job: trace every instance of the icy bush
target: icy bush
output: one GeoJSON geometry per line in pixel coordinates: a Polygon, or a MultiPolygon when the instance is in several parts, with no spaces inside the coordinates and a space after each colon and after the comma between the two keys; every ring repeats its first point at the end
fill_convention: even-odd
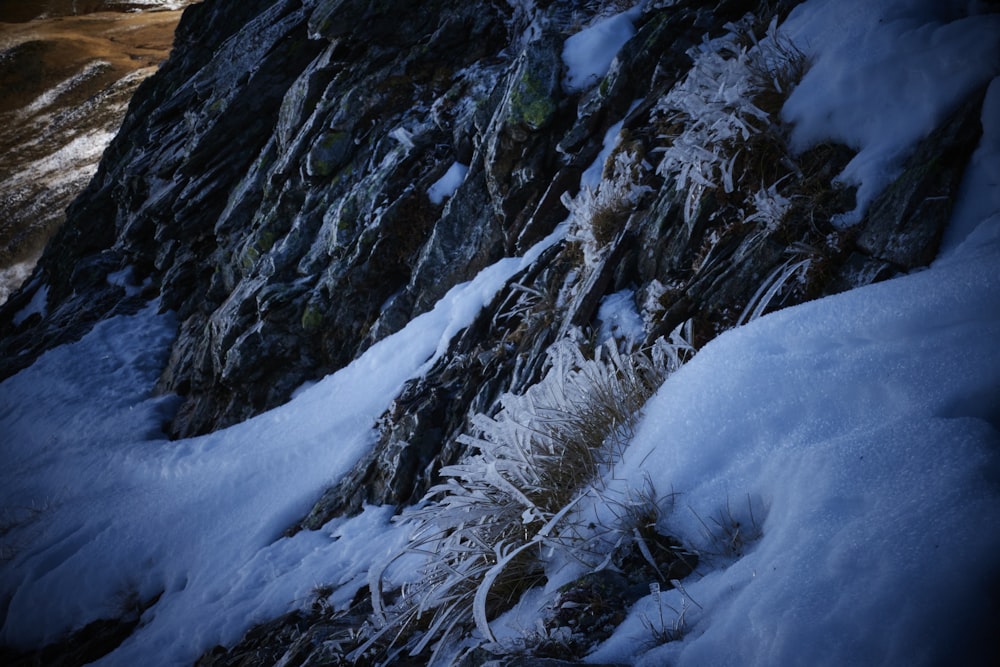
{"type": "MultiPolygon", "coordinates": [[[[710,189],[721,189],[726,193],[733,193],[742,180],[755,176],[741,173],[738,165],[741,154],[755,137],[767,134],[768,141],[782,143],[771,113],[760,106],[776,97],[783,99],[805,67],[801,54],[779,36],[775,22],[771,22],[766,39],[758,41],[753,37],[749,18],[737,24],[728,24],[729,32],[720,38],[705,41],[688,52],[694,62],[687,76],[658,101],[652,114],[671,129],[660,138],[669,140],[657,169],[659,175],[674,179],[678,191],[685,192],[684,218],[688,226],[692,223],[703,195],[710,189]]],[[[776,210],[772,207],[767,211],[758,210],[749,217],[772,214],[776,210]]],[[[750,205],[770,202],[756,198],[750,205]]],[[[774,186],[761,186],[764,193],[771,191],[774,186]]]]}
{"type": "Polygon", "coordinates": [[[628,150],[620,150],[611,156],[601,179],[595,187],[583,186],[575,198],[564,192],[561,203],[571,212],[570,240],[579,242],[583,250],[585,266],[596,266],[608,245],[612,241],[642,197],[653,189],[642,184],[643,174],[650,168],[636,153],[628,150]]]}
{"type": "Polygon", "coordinates": [[[792,201],[777,192],[777,183],[768,187],[763,187],[754,193],[752,201],[753,213],[745,217],[744,222],[759,222],[767,231],[773,231],[782,220],[792,201]]]}
{"type": "Polygon", "coordinates": [[[420,580],[404,591],[400,602],[386,608],[380,590],[380,571],[375,571],[371,585],[377,625],[382,627],[360,652],[385,639],[395,640],[410,633],[407,646],[415,656],[436,642],[439,647],[454,646],[459,637],[476,627],[483,638],[493,641],[489,620],[512,605],[523,592],[542,581],[541,547],[583,550],[587,547],[566,541],[566,523],[572,520],[572,508],[608,470],[630,438],[644,403],[693,350],[677,331],[670,342],[661,340],[648,351],[623,356],[613,343],[598,348],[593,359],[586,358],[577,344],[567,339],[551,348],[546,376],[522,395],[505,394],[497,415],[475,415],[470,432],[459,438],[470,450],[465,460],[441,470],[442,482],[430,490],[421,507],[404,515],[403,520],[413,526],[413,536],[407,552],[425,554],[426,564],[420,580]]]}

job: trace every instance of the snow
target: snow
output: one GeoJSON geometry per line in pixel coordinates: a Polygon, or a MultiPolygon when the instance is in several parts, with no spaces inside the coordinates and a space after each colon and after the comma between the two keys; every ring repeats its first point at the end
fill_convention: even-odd
{"type": "Polygon", "coordinates": [[[152,283],[151,279],[147,277],[142,283],[139,283],[135,274],[135,268],[132,266],[127,266],[119,271],[109,274],[106,279],[109,284],[123,288],[127,296],[135,296],[141,293],[143,288],[148,286],[152,283]]]}
{"type": "Polygon", "coordinates": [[[405,127],[400,126],[392,130],[389,134],[389,136],[398,142],[408,151],[413,149],[415,145],[413,139],[413,133],[405,127]]]}
{"type": "Polygon", "coordinates": [[[468,165],[455,162],[448,169],[428,190],[428,196],[431,202],[436,205],[442,204],[445,199],[449,198],[453,195],[464,180],[469,169],[468,165]]]}
{"type": "MultiPolygon", "coordinates": [[[[15,263],[5,267],[0,268],[0,305],[3,305],[8,299],[30,276],[35,264],[34,260],[28,260],[15,263]]],[[[20,324],[23,319],[14,324],[20,324]]]]}
{"type": "MultiPolygon", "coordinates": [[[[596,190],[600,184],[607,161],[620,141],[621,137],[621,130],[625,121],[620,121],[611,126],[606,132],[602,144],[602,148],[598,155],[584,171],[581,176],[580,183],[581,187],[585,187],[596,190]]],[[[633,103],[633,108],[639,103],[633,103]]]]}
{"type": "MultiPolygon", "coordinates": [[[[748,516],[751,505],[762,535],[741,559],[720,561],[693,581],[685,581],[688,637],[649,652],[638,664],[832,664],[945,664],[955,649],[948,643],[991,608],[983,583],[998,574],[995,554],[1000,545],[1000,457],[1000,358],[994,346],[1000,332],[999,222],[993,221],[993,240],[930,270],[776,313],[720,336],[668,381],[647,407],[647,415],[611,483],[618,488],[637,488],[650,479],[661,497],[679,493],[665,528],[685,542],[711,551],[705,524],[732,511],[748,516]]],[[[592,658],[598,662],[634,657],[636,639],[649,636],[641,621],[657,618],[649,597],[631,611],[630,618],[592,658]]],[[[663,595],[664,603],[681,610],[685,595],[673,590],[663,595]]]]}
{"type": "Polygon", "coordinates": [[[959,198],[956,204],[951,224],[942,241],[941,256],[948,256],[961,241],[969,236],[980,222],[995,216],[1000,209],[1000,78],[993,80],[987,90],[982,115],[984,134],[966,169],[959,198]]]}
{"type": "Polygon", "coordinates": [[[66,175],[71,174],[70,178],[88,177],[96,171],[97,164],[106,147],[114,137],[114,133],[103,130],[96,130],[75,136],[58,150],[25,166],[23,170],[3,183],[4,187],[14,191],[18,184],[27,181],[47,180],[51,182],[57,182],[69,180],[66,175]]]}
{"type": "Polygon", "coordinates": [[[929,134],[968,95],[1000,73],[1000,14],[965,15],[964,8],[976,6],[963,0],[882,0],[878,2],[811,0],[795,8],[781,29],[813,63],[784,106],[783,119],[793,123],[792,144],[799,151],[824,141],[838,141],[860,151],[839,176],[841,183],[858,186],[857,208],[839,221],[846,225],[858,222],[873,199],[895,176],[915,142],[929,134]]]}
{"type": "Polygon", "coordinates": [[[173,11],[181,9],[200,0],[122,0],[118,4],[139,5],[148,7],[153,10],[164,10],[173,11]]]}
{"type": "Polygon", "coordinates": [[[567,69],[563,84],[564,88],[570,93],[581,92],[590,88],[606,75],[615,57],[621,48],[635,33],[633,22],[640,15],[641,7],[637,7],[604,19],[566,39],[562,53],[562,59],[567,69]]]}
{"type": "MultiPolygon", "coordinates": [[[[47,309],[47,304],[48,290],[47,286],[41,286],[35,293],[27,305],[15,314],[12,321],[15,326],[19,326],[29,317],[35,314],[45,314],[47,309]]],[[[30,266],[27,269],[28,273],[34,267],[30,266]]],[[[15,269],[19,265],[15,265],[15,269]]]]}
{"type": "Polygon", "coordinates": [[[49,350],[34,365],[0,384],[0,458],[3,462],[0,508],[41,508],[35,521],[24,521],[3,534],[2,552],[11,558],[0,575],[0,598],[6,604],[1,642],[22,648],[45,643],[98,618],[116,616],[125,600],[161,598],[144,617],[141,629],[98,665],[135,665],[155,651],[160,665],[189,664],[214,644],[235,642],[252,625],[305,604],[316,584],[343,584],[337,599],[346,604],[365,580],[369,562],[399,548],[406,533],[385,530],[391,508],[373,508],[355,519],[334,521],[322,530],[282,539],[281,532],[302,515],[330,482],[347,472],[375,438],[374,424],[408,378],[422,374],[510,277],[533,261],[565,232],[560,228],[520,258],[506,258],[482,271],[474,280],[452,289],[431,311],[412,320],[402,331],[375,344],[351,365],[298,393],[293,401],[248,421],[210,435],[173,442],[164,440],[159,428],[177,399],[150,395],[177,325],[171,315],[155,315],[155,305],[136,315],[105,320],[79,342],[49,350]]]}
{"type": "MultiPolygon", "coordinates": [[[[988,594],[1000,575],[1000,359],[995,342],[1000,339],[1000,83],[993,81],[983,110],[984,136],[970,163],[940,257],[927,270],[764,316],[716,338],[667,381],[647,406],[634,438],[606,482],[604,494],[627,493],[651,484],[662,498],[675,498],[661,528],[709,555],[682,588],[644,596],[589,660],[643,665],[968,664],[981,620],[997,611],[988,594]],[[718,525],[738,520],[748,540],[735,551],[720,549],[718,525]],[[676,627],[682,639],[657,646],[653,634],[676,627]]],[[[97,665],[189,664],[215,644],[231,644],[253,625],[309,603],[316,585],[335,584],[334,605],[342,608],[365,582],[369,566],[400,552],[408,535],[389,521],[394,509],[380,506],[289,538],[281,533],[373,445],[373,426],[407,379],[423,374],[504,283],[565,232],[562,227],[523,258],[506,258],[448,293],[432,310],[375,345],[350,366],[297,392],[289,403],[220,433],[167,442],[159,429],[178,399],[151,393],[179,323],[154,308],[104,321],[77,343],[56,347],[0,386],[0,593],[1,643],[34,648],[98,618],[115,616],[130,598],[158,598],[132,636],[97,665]]],[[[859,211],[892,176],[906,152],[966,94],[997,76],[997,15],[960,17],[965,2],[811,0],[791,14],[787,27],[815,63],[784,109],[799,149],[828,138],[848,142],[860,151],[841,179],[859,184],[859,211]]],[[[531,615],[572,572],[553,561],[549,590],[532,592],[515,611],[513,629],[490,623],[498,636],[532,628],[531,615]]],[[[626,290],[605,299],[600,312],[608,328],[640,332],[632,294],[626,290]]],[[[590,82],[599,70],[572,60],[573,76],[590,82]]],[[[19,316],[45,309],[45,287],[19,316]]],[[[596,24],[582,40],[611,44],[596,24]]],[[[585,510],[610,521],[597,503],[585,510]]],[[[125,271],[111,281],[129,287],[125,271]]]]}
{"type": "Polygon", "coordinates": [[[600,324],[597,340],[598,344],[602,344],[612,338],[638,344],[645,338],[644,325],[641,317],[635,307],[635,292],[629,288],[610,295],[603,299],[599,308],[597,318],[600,324]]]}
{"type": "Polygon", "coordinates": [[[51,106],[63,95],[70,91],[75,87],[111,68],[111,64],[103,60],[95,60],[86,64],[82,71],[63,81],[40,95],[26,107],[21,113],[27,115],[37,114],[38,112],[51,106]]]}

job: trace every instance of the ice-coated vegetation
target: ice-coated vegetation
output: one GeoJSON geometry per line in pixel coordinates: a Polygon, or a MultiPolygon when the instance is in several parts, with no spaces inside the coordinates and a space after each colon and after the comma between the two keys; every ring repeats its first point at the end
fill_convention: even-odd
{"type": "MultiPolygon", "coordinates": [[[[770,25],[766,39],[758,42],[753,37],[752,18],[748,17],[743,23],[729,25],[730,32],[722,37],[706,41],[690,51],[693,65],[687,77],[657,102],[654,112],[668,129],[664,137],[667,142],[656,172],[675,180],[678,190],[687,192],[684,210],[685,221],[691,225],[706,189],[719,188],[726,193],[759,185],[764,195],[774,192],[775,183],[740,183],[744,179],[759,175],[753,172],[746,174],[736,169],[737,161],[745,151],[753,150],[755,136],[765,134],[769,143],[777,143],[779,156],[783,139],[774,126],[777,120],[756,104],[765,92],[785,96],[797,82],[805,68],[804,57],[786,38],[778,34],[775,22],[770,25]]],[[[780,208],[774,205],[774,194],[762,198],[759,194],[749,203],[753,208],[747,219],[773,220],[780,208]]]]}
{"type": "Polygon", "coordinates": [[[516,602],[522,593],[544,581],[544,551],[558,549],[596,565],[605,557],[583,538],[573,506],[595,491],[603,475],[614,466],[640,418],[645,401],[693,351],[678,331],[669,342],[661,340],[649,351],[622,355],[613,343],[598,348],[593,359],[584,358],[577,343],[566,339],[549,350],[550,367],[544,378],[522,395],[505,394],[497,416],[474,415],[471,432],[461,438],[472,453],[459,463],[442,469],[443,483],[433,488],[419,509],[401,515],[403,529],[412,530],[411,543],[400,556],[423,554],[426,562],[394,608],[386,609],[378,594],[383,584],[377,578],[369,583],[376,596],[377,625],[383,627],[358,655],[386,635],[407,637],[422,613],[432,616],[428,627],[407,643],[415,656],[432,642],[450,652],[469,626],[475,625],[483,637],[495,642],[489,620],[516,602]]]}

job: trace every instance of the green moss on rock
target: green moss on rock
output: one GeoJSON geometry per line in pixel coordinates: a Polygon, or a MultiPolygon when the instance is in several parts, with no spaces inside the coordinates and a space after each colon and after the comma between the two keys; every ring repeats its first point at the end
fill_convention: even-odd
{"type": "Polygon", "coordinates": [[[556,103],[550,95],[545,83],[532,68],[525,68],[518,82],[512,89],[510,97],[510,113],[512,122],[526,126],[536,131],[544,128],[550,123],[557,109],[556,103]]]}
{"type": "Polygon", "coordinates": [[[306,164],[308,173],[313,176],[327,177],[331,175],[347,161],[353,142],[349,134],[341,131],[331,131],[320,136],[318,140],[314,143],[307,157],[306,164]]]}
{"type": "Polygon", "coordinates": [[[324,315],[315,303],[309,303],[305,307],[301,317],[300,322],[302,329],[309,332],[318,330],[322,327],[324,320],[324,315]]]}

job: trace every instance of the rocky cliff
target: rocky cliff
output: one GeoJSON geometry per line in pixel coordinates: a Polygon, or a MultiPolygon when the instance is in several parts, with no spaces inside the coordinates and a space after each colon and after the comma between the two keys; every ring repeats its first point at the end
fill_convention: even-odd
{"type": "MultiPolygon", "coordinates": [[[[28,283],[0,312],[0,377],[10,376],[53,346],[80,336],[96,322],[156,301],[181,321],[157,390],[182,397],[164,431],[181,438],[226,427],[288,400],[296,388],[340,368],[432,306],[447,291],[503,257],[523,254],[574,215],[558,239],[499,293],[426,376],[409,384],[380,422],[377,446],[288,532],[317,528],[335,516],[358,512],[364,503],[407,505],[421,497],[441,466],[458,460],[471,414],[495,412],[502,392],[522,392],[540,379],[549,346],[570,335],[593,347],[614,329],[601,310],[611,296],[631,302],[642,326],[619,336],[618,347],[629,352],[683,327],[694,347],[762,312],[864,285],[922,266],[934,258],[965,165],[978,140],[982,90],[972,92],[914,149],[891,184],[869,204],[856,225],[837,222],[856,208],[855,190],[834,180],[855,153],[832,142],[793,151],[781,105],[811,62],[772,32],[798,2],[741,0],[650,2],[632,9],[617,2],[500,2],[321,0],[207,0],[184,11],[171,58],[135,95],[124,125],[28,283]],[[589,78],[572,79],[568,38],[612,17],[624,38],[613,59],[589,78]],[[739,100],[714,100],[711,91],[737,70],[742,78],[739,100]],[[700,53],[705,81],[691,75],[700,53]]],[[[258,631],[243,650],[279,656],[306,623],[301,616],[258,631]]],[[[219,650],[212,664],[243,664],[236,655],[219,650]]]]}

